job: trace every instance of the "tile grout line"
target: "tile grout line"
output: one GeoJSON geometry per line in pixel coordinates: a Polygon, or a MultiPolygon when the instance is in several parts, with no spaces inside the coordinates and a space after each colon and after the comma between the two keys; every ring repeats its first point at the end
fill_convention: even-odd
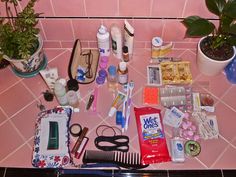
{"type": "MultiPolygon", "coordinates": [[[[64,51],[53,58],[49,61],[47,62],[50,63],[55,60],[59,57],[63,55],[64,54],[70,50],[65,49],[64,51]]],[[[60,48],[59,47],[59,49],[60,49],[60,48]]]]}
{"type": "Polygon", "coordinates": [[[37,100],[37,96],[31,91],[32,90],[28,88],[30,87],[26,86],[27,85],[23,82],[21,82],[22,84],[26,89],[26,91],[27,89],[36,101],[38,101],[40,100],[37,100]]]}
{"type": "Polygon", "coordinates": [[[15,86],[23,80],[22,78],[21,80],[19,80],[4,90],[0,92],[0,95],[4,93],[10,89],[15,86]]]}
{"type": "Polygon", "coordinates": [[[186,9],[187,3],[188,0],[185,0],[184,7],[183,7],[181,16],[183,19],[184,15],[186,9]]]}
{"type": "Polygon", "coordinates": [[[195,158],[199,163],[205,167],[205,169],[209,169],[209,167],[198,158],[196,156],[195,158]]]}
{"type": "MultiPolygon", "coordinates": [[[[219,136],[233,148],[236,149],[236,146],[232,144],[229,140],[224,137],[223,135],[219,134],[219,136]]],[[[233,138],[232,140],[233,142],[235,138],[233,138]]]]}
{"type": "Polygon", "coordinates": [[[20,131],[16,126],[10,119],[9,122],[13,127],[17,133],[22,139],[25,144],[26,140],[25,138],[20,131]]]}
{"type": "Polygon", "coordinates": [[[216,159],[212,164],[210,167],[211,168],[222,158],[220,157],[224,157],[223,156],[228,149],[229,149],[230,145],[228,144],[224,150],[222,152],[216,159]]]}
{"type": "Polygon", "coordinates": [[[20,149],[27,143],[25,142],[19,146],[6,156],[2,159],[1,158],[0,163],[2,163],[8,158],[18,151],[20,149]]]}
{"type": "Polygon", "coordinates": [[[9,116],[9,119],[13,118],[15,116],[26,108],[32,104],[34,104],[32,103],[36,101],[34,100],[30,102],[22,108],[13,114],[14,115],[9,116]]]}
{"type": "Polygon", "coordinates": [[[0,109],[6,118],[6,120],[5,120],[0,123],[0,127],[6,123],[10,118],[9,117],[6,113],[2,108],[0,105],[0,109]]]}

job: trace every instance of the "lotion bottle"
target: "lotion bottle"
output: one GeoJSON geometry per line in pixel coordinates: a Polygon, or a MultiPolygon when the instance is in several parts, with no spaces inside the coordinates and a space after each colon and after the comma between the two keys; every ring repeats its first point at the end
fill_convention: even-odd
{"type": "Polygon", "coordinates": [[[111,33],[112,49],[113,53],[118,59],[122,59],[122,36],[121,31],[119,27],[117,25],[113,24],[111,27],[111,33]]]}
{"type": "Polygon", "coordinates": [[[118,79],[119,83],[123,85],[128,83],[128,70],[126,62],[123,61],[119,63],[118,69],[117,71],[118,75],[118,79]]]}
{"type": "Polygon", "coordinates": [[[97,33],[98,46],[100,54],[100,56],[109,56],[110,54],[110,44],[109,39],[110,35],[108,31],[107,32],[107,28],[103,25],[101,25],[97,33]]]}

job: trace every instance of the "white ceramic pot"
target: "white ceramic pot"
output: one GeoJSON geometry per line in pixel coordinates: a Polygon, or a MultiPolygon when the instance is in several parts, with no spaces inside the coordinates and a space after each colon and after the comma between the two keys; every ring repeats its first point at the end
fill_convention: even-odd
{"type": "Polygon", "coordinates": [[[13,68],[18,72],[23,73],[31,73],[39,69],[39,68],[42,64],[44,59],[43,46],[43,42],[41,37],[39,35],[38,38],[39,44],[38,48],[34,54],[28,59],[14,59],[7,57],[9,56],[3,55],[4,59],[8,60],[13,68]]]}
{"type": "Polygon", "coordinates": [[[220,61],[214,60],[208,57],[201,51],[200,46],[201,41],[206,37],[202,37],[198,43],[197,54],[197,64],[199,71],[205,75],[212,76],[214,76],[218,74],[223,71],[227,64],[229,64],[231,60],[232,61],[236,54],[236,50],[234,46],[234,55],[229,59],[224,61],[220,61]]]}

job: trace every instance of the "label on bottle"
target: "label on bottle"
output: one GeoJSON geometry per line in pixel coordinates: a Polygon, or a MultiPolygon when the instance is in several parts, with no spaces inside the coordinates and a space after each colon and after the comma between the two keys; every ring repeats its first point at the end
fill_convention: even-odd
{"type": "Polygon", "coordinates": [[[117,54],[117,42],[116,41],[112,39],[112,49],[115,54],[117,54]]]}
{"type": "Polygon", "coordinates": [[[126,84],[128,81],[128,74],[119,74],[118,79],[119,83],[122,84],[126,84]]]}

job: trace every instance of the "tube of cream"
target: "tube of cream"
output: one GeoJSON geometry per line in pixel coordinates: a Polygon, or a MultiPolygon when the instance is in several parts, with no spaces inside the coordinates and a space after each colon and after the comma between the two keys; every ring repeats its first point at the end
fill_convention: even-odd
{"type": "Polygon", "coordinates": [[[134,32],[134,28],[129,24],[127,20],[125,20],[124,29],[124,45],[128,47],[128,52],[131,57],[133,53],[133,48],[134,32]]]}
{"type": "Polygon", "coordinates": [[[54,86],[55,83],[58,78],[58,72],[57,68],[53,68],[49,69],[41,70],[40,73],[42,77],[46,83],[50,90],[53,90],[54,86]]]}
{"type": "Polygon", "coordinates": [[[108,114],[109,117],[112,117],[119,107],[124,101],[126,96],[124,93],[118,91],[118,93],[116,97],[113,102],[108,114]]]}

